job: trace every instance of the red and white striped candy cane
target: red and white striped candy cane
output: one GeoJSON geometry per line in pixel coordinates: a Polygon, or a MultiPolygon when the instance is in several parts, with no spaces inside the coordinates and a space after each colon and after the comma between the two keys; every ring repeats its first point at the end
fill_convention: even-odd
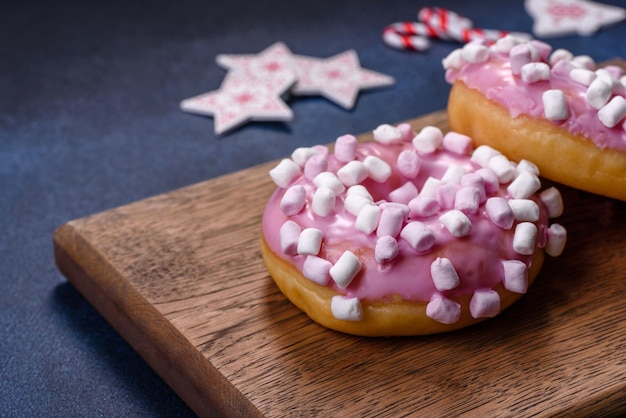
{"type": "MultiPolygon", "coordinates": [[[[443,8],[429,7],[423,7],[418,13],[419,22],[400,22],[387,26],[383,32],[383,40],[387,45],[399,49],[423,51],[430,47],[429,37],[466,43],[477,40],[485,40],[490,44],[512,32],[498,30],[474,28],[471,20],[457,13],[443,8]]],[[[527,34],[519,33],[511,33],[521,38],[530,39],[527,34]]]]}
{"type": "Polygon", "coordinates": [[[513,34],[522,38],[529,39],[530,37],[526,34],[499,30],[489,29],[475,28],[471,20],[455,12],[442,8],[433,8],[425,7],[420,10],[418,14],[419,20],[430,27],[433,32],[437,34],[440,39],[453,40],[466,43],[476,40],[482,39],[493,42],[509,34],[513,34]]]}
{"type": "Polygon", "coordinates": [[[447,40],[460,40],[461,33],[465,30],[473,27],[473,22],[469,19],[455,12],[443,8],[425,7],[418,12],[418,20],[430,27],[436,37],[447,40]]]}
{"type": "Polygon", "coordinates": [[[432,36],[432,32],[425,24],[418,22],[397,22],[385,28],[383,32],[383,41],[389,46],[400,49],[419,51],[427,50],[430,46],[429,36],[432,36]]]}

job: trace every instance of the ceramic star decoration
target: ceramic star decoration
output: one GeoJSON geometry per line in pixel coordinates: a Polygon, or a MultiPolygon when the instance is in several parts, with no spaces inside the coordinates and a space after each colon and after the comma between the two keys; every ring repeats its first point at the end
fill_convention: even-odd
{"type": "Polygon", "coordinates": [[[221,54],[216,57],[217,63],[228,71],[222,86],[217,90],[184,100],[180,104],[181,109],[188,112],[211,116],[215,118],[214,129],[216,134],[220,135],[251,121],[290,121],[293,117],[291,110],[281,98],[290,92],[293,96],[304,95],[321,95],[347,109],[353,109],[359,90],[385,86],[395,83],[393,78],[373,71],[361,68],[356,52],[351,50],[326,59],[294,55],[284,43],[278,42],[258,54],[221,54]]]}
{"type": "Polygon", "coordinates": [[[297,80],[296,74],[293,68],[293,55],[287,46],[281,42],[277,42],[257,55],[253,54],[221,54],[216,57],[216,62],[225,69],[245,74],[249,77],[261,80],[272,88],[281,89],[285,89],[291,87],[297,80]]]}
{"type": "Polygon", "coordinates": [[[220,89],[184,100],[180,105],[182,110],[193,113],[214,116],[214,129],[216,134],[220,135],[250,121],[290,121],[293,117],[293,113],[280,97],[288,88],[278,89],[270,84],[260,83],[254,78],[247,75],[234,72],[228,73],[220,89]]]}
{"type": "Polygon", "coordinates": [[[298,81],[291,91],[295,95],[321,95],[347,109],[353,109],[359,90],[391,85],[395,82],[392,77],[369,70],[361,68],[356,51],[350,50],[326,59],[320,59],[298,55],[294,56],[295,65],[298,81]]]}
{"type": "Polygon", "coordinates": [[[545,37],[552,37],[576,34],[587,36],[591,35],[602,27],[622,21],[626,18],[626,9],[585,0],[525,0],[525,8],[534,20],[533,32],[536,36],[545,37]]]}

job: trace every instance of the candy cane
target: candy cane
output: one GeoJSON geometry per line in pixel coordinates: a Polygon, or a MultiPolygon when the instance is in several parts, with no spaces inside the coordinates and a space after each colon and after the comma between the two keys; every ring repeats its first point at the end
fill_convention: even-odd
{"type": "Polygon", "coordinates": [[[473,24],[471,20],[447,9],[439,8],[423,7],[418,13],[418,17],[419,21],[424,23],[431,28],[438,38],[449,40],[460,40],[461,33],[466,29],[472,28],[473,24]]]}
{"type": "Polygon", "coordinates": [[[474,28],[471,20],[455,12],[443,8],[429,7],[423,7],[418,13],[419,22],[397,22],[386,27],[383,32],[383,41],[389,46],[399,49],[418,51],[426,51],[430,46],[429,38],[434,38],[467,43],[477,40],[484,40],[490,44],[505,36],[511,34],[524,39],[530,39],[529,35],[522,33],[516,33],[499,30],[474,28]]]}
{"type": "Polygon", "coordinates": [[[431,36],[430,29],[425,24],[417,22],[399,22],[388,26],[383,32],[383,41],[389,46],[399,49],[405,49],[409,50],[422,51],[426,50],[431,46],[427,36],[431,36]]]}
{"type": "Polygon", "coordinates": [[[449,40],[454,40],[466,43],[479,39],[485,39],[489,41],[495,41],[511,33],[507,31],[487,29],[474,28],[471,20],[447,9],[426,7],[421,9],[418,15],[419,20],[431,28],[433,33],[436,33],[439,38],[449,40]]]}

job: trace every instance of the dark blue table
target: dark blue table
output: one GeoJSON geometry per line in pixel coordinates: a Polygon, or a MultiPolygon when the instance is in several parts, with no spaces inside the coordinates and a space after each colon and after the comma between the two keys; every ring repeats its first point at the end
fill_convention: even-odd
{"type": "MultiPolygon", "coordinates": [[[[437,42],[425,53],[402,52],[388,48],[381,42],[381,31],[388,23],[414,19],[418,9],[431,3],[420,1],[252,1],[232,0],[221,3],[201,1],[16,2],[2,7],[0,22],[0,416],[191,416],[191,411],[57,271],[52,252],[53,229],[68,221],[284,156],[299,146],[332,142],[339,134],[365,132],[384,122],[397,122],[445,108],[449,87],[444,81],[440,60],[459,45],[449,42],[437,42]],[[320,97],[300,98],[289,101],[295,117],[291,123],[252,123],[219,138],[213,134],[213,119],[182,113],[177,106],[182,99],[218,88],[225,74],[214,62],[218,53],[256,53],[278,41],[284,41],[294,53],[324,58],[355,48],[364,67],[394,76],[395,87],[362,93],[354,109],[348,111],[320,97]]],[[[532,22],[521,2],[481,1],[444,1],[436,3],[472,18],[477,26],[530,32],[532,22]]],[[[626,22],[589,37],[572,36],[551,40],[552,44],[601,61],[626,55],[626,22]]]]}

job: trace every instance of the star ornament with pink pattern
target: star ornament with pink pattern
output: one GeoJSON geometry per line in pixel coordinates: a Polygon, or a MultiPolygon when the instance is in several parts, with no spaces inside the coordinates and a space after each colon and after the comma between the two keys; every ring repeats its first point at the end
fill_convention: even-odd
{"type": "Polygon", "coordinates": [[[228,71],[220,89],[183,100],[180,104],[180,108],[185,111],[214,117],[214,129],[216,134],[220,135],[251,121],[289,121],[293,119],[293,114],[282,98],[289,93],[293,95],[321,95],[347,109],[353,109],[359,90],[391,85],[395,82],[392,77],[361,68],[356,52],[351,50],[327,59],[320,59],[292,54],[284,43],[278,42],[257,54],[219,54],[216,59],[217,63],[228,71]]]}
{"type": "Polygon", "coordinates": [[[626,10],[620,7],[595,2],[588,0],[525,0],[525,8],[534,21],[533,32],[536,36],[553,37],[577,34],[584,36],[590,36],[603,27],[614,24],[626,19],[626,10]]]}
{"type": "Polygon", "coordinates": [[[287,46],[281,42],[277,42],[258,54],[221,54],[216,57],[216,62],[222,67],[228,70],[244,74],[252,79],[253,78],[263,82],[271,88],[279,90],[285,90],[290,87],[296,82],[297,78],[293,65],[293,55],[287,46]]]}
{"type": "Polygon", "coordinates": [[[360,66],[357,54],[353,49],[328,58],[322,59],[297,55],[293,56],[298,81],[292,89],[293,95],[320,95],[332,101],[346,109],[353,109],[356,99],[360,90],[382,87],[391,85],[395,82],[393,78],[384,74],[365,69],[360,66]]]}
{"type": "Polygon", "coordinates": [[[182,110],[193,113],[214,116],[214,130],[216,134],[220,135],[251,121],[289,121],[293,119],[293,113],[280,97],[289,88],[276,89],[274,85],[262,83],[246,74],[235,72],[229,72],[220,88],[217,90],[184,100],[179,104],[182,110]]]}

